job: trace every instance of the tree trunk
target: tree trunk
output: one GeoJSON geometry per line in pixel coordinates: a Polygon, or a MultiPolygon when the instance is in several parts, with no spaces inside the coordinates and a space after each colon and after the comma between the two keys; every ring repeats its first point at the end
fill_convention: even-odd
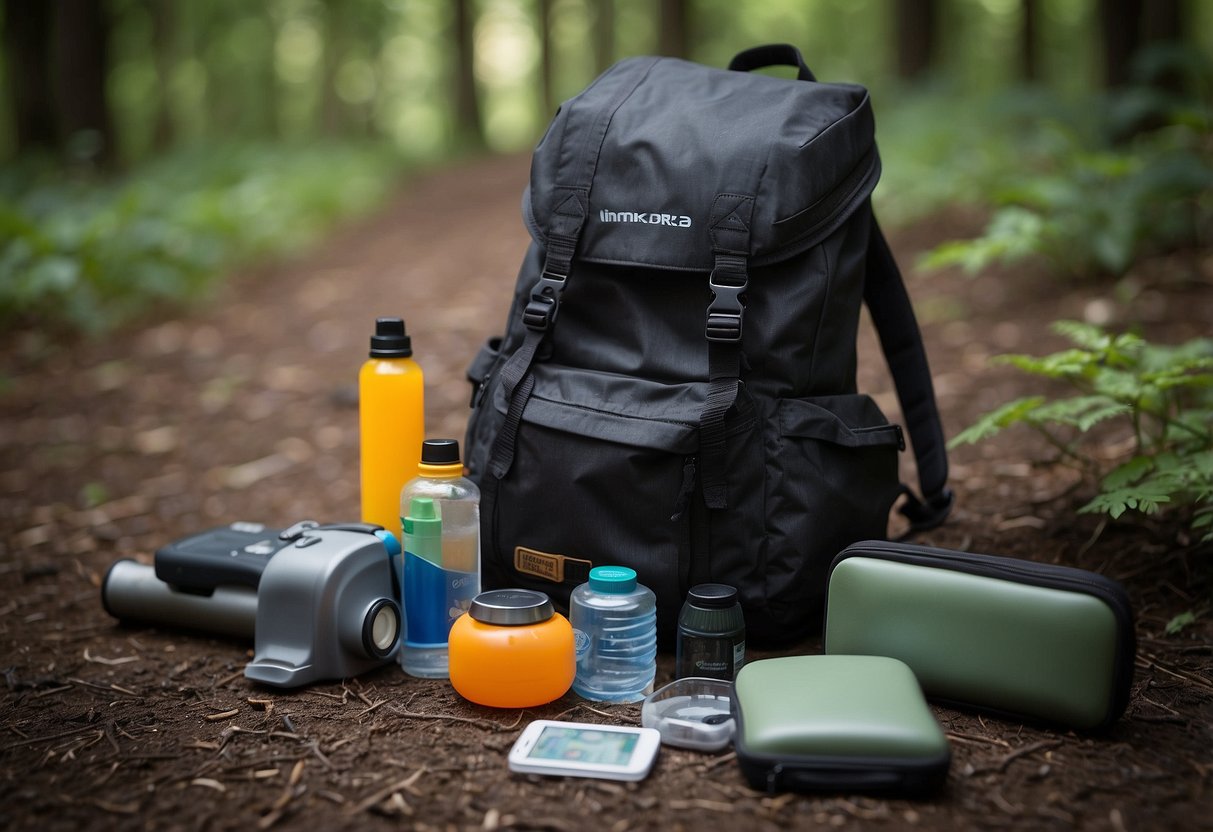
{"type": "MultiPolygon", "coordinates": [[[[1142,22],[1142,31],[1144,42],[1157,44],[1167,43],[1178,46],[1184,42],[1185,32],[1183,7],[1179,0],[1153,0],[1145,5],[1145,12],[1142,22]]],[[[1184,70],[1173,60],[1150,80],[1151,84],[1157,88],[1181,95],[1185,90],[1186,80],[1184,70]]]]}
{"type": "Polygon", "coordinates": [[[1147,42],[1166,42],[1181,43],[1185,33],[1184,23],[1183,4],[1178,0],[1152,0],[1144,5],[1144,15],[1141,22],[1144,38],[1147,42]]]}
{"type": "Polygon", "coordinates": [[[278,30],[274,16],[268,4],[260,9],[260,14],[264,22],[267,36],[265,49],[258,64],[258,77],[254,82],[260,84],[264,98],[261,124],[266,136],[272,139],[280,138],[282,132],[279,114],[279,83],[275,59],[275,44],[277,40],[278,30]]]}
{"type": "Polygon", "coordinates": [[[538,4],[541,89],[541,104],[544,114],[550,117],[555,110],[554,77],[554,65],[552,43],[552,22],[553,0],[539,0],[538,4]]]}
{"type": "Polygon", "coordinates": [[[661,0],[659,11],[658,53],[662,55],[679,58],[687,58],[689,54],[688,21],[688,0],[661,0]]]}
{"type": "Polygon", "coordinates": [[[1141,25],[1143,0],[1099,0],[1098,12],[1103,54],[1103,79],[1105,87],[1110,89],[1125,86],[1130,80],[1130,63],[1141,42],[1141,25]]]}
{"type": "Polygon", "coordinates": [[[906,81],[918,80],[931,69],[934,61],[937,8],[935,0],[897,0],[895,8],[897,32],[896,36],[898,77],[906,81]]]}
{"type": "Polygon", "coordinates": [[[1032,83],[1039,80],[1039,56],[1038,41],[1039,19],[1039,0],[1022,0],[1021,5],[1020,56],[1020,78],[1027,83],[1032,83]]]}
{"type": "Polygon", "coordinates": [[[604,71],[614,62],[615,46],[615,7],[614,0],[596,0],[595,7],[595,26],[594,37],[595,63],[598,74],[604,71]]]}
{"type": "Polygon", "coordinates": [[[112,165],[116,159],[115,137],[106,92],[106,79],[108,68],[108,39],[110,22],[101,0],[60,0],[56,5],[56,61],[58,68],[56,80],[62,132],[70,152],[81,160],[86,160],[104,167],[112,165]]]}
{"type": "Polygon", "coordinates": [[[340,0],[326,0],[324,7],[325,14],[323,56],[321,70],[321,91],[320,114],[322,133],[329,136],[339,136],[345,132],[346,122],[344,105],[338,95],[336,80],[345,40],[345,24],[340,0]]]}
{"type": "Polygon", "coordinates": [[[456,51],[455,84],[455,126],[461,140],[468,142],[475,147],[482,147],[484,143],[483,130],[474,71],[474,30],[475,22],[472,0],[455,0],[455,11],[454,30],[456,51]]]}
{"type": "Polygon", "coordinates": [[[152,24],[153,48],[153,59],[157,77],[157,93],[156,112],[153,126],[152,143],[153,150],[162,153],[172,146],[175,140],[175,127],[172,113],[170,85],[172,72],[176,62],[176,42],[175,9],[171,0],[145,0],[144,4],[152,24]]]}
{"type": "Polygon", "coordinates": [[[47,2],[25,2],[21,0],[3,0],[3,45],[6,62],[6,78],[14,128],[14,136],[17,154],[40,150],[53,151],[56,146],[57,133],[50,74],[50,48],[53,5],[47,2]]]}

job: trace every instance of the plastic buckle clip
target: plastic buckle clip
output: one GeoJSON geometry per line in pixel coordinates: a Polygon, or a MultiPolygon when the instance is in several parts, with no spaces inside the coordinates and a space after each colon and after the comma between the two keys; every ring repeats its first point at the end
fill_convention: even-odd
{"type": "Polygon", "coordinates": [[[745,307],[741,297],[749,285],[744,272],[729,275],[741,281],[736,283],[721,282],[717,270],[713,270],[709,279],[709,287],[714,296],[708,308],[706,331],[707,340],[715,342],[737,342],[741,340],[745,307]]]}
{"type": "Polygon", "coordinates": [[[556,320],[560,297],[566,281],[566,276],[544,271],[532,290],[530,300],[524,310],[523,322],[530,329],[544,333],[556,320]]]}

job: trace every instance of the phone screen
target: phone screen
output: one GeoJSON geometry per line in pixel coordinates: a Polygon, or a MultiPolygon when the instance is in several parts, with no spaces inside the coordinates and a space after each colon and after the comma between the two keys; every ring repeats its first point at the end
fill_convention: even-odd
{"type": "Polygon", "coordinates": [[[628,732],[602,731],[553,726],[547,726],[543,730],[527,757],[617,766],[625,766],[632,756],[639,738],[636,734],[628,732]]]}

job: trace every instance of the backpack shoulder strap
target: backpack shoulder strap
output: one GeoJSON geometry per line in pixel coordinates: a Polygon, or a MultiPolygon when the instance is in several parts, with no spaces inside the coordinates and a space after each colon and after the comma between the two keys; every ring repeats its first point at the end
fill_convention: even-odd
{"type": "Polygon", "coordinates": [[[864,298],[869,310],[891,373],[910,437],[917,465],[921,499],[904,483],[902,489],[908,498],[899,510],[910,520],[912,533],[932,528],[944,522],[953,506],[954,494],[947,486],[948,468],[945,440],[936,403],[930,371],[920,332],[902,276],[873,214],[871,221],[864,291],[864,298]]]}
{"type": "Polygon", "coordinates": [[[563,155],[556,185],[551,190],[552,214],[544,243],[545,257],[542,271],[520,313],[525,332],[522,342],[501,368],[500,385],[509,404],[505,420],[494,443],[488,469],[495,479],[504,478],[513,463],[517,430],[534,385],[534,378],[529,372],[540,346],[556,321],[562,293],[570,273],[589,209],[589,197],[604,139],[614,114],[634,92],[660,59],[651,58],[633,64],[629,71],[620,73],[605,102],[591,102],[578,112],[579,129],[572,131],[566,127],[561,136],[562,151],[571,132],[576,136],[570,142],[576,146],[563,155]]]}

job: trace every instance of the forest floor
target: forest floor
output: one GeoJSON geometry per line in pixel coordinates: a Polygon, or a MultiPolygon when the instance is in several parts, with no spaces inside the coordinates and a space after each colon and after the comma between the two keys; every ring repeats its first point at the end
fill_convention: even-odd
{"type": "MultiPolygon", "coordinates": [[[[445,682],[413,680],[392,666],[346,681],[287,692],[256,686],[241,674],[251,655],[249,642],[115,622],[99,603],[101,577],[117,558],[149,562],[156,547],[202,529],[243,519],[284,526],[303,518],[350,519],[358,515],[357,373],[375,316],[404,314],[426,379],[428,435],[461,437],[468,412],[465,368],[484,338],[501,330],[527,238],[517,211],[528,160],[509,156],[416,177],[384,210],[296,260],[238,274],[205,305],[97,340],[66,341],[34,330],[0,334],[0,826],[8,830],[354,828],[610,830],[777,829],[829,826],[941,829],[1213,829],[1213,616],[1209,611],[1211,558],[1187,545],[1178,526],[1164,522],[1107,524],[1075,512],[1092,491],[1067,470],[1041,464],[1050,453],[1024,431],[952,453],[956,512],[923,543],[1090,568],[1123,582],[1135,606],[1138,649],[1131,699],[1124,717],[1102,736],[1088,736],[934,707],[954,752],[947,787],[936,799],[914,802],[842,795],[765,795],[748,788],[733,757],[663,747],[652,776],[639,784],[515,775],[506,768],[506,753],[523,725],[536,717],[638,723],[639,706],[590,706],[571,693],[548,706],[520,712],[484,709],[463,701],[445,682]],[[1167,621],[1188,609],[1204,614],[1178,635],[1165,635],[1167,621]]],[[[1047,325],[1058,318],[1107,320],[1171,342],[1207,333],[1213,314],[1213,257],[1207,252],[1151,262],[1120,286],[1065,284],[1032,267],[971,277],[908,268],[929,245],[978,227],[979,219],[956,211],[892,234],[918,308],[949,437],[991,407],[1036,390],[1032,380],[986,365],[989,355],[1011,351],[1039,353],[1062,346],[1047,325]]],[[[898,410],[879,351],[864,324],[859,382],[893,418],[898,410]]],[[[672,658],[661,657],[658,685],[672,678],[672,658]]]]}

